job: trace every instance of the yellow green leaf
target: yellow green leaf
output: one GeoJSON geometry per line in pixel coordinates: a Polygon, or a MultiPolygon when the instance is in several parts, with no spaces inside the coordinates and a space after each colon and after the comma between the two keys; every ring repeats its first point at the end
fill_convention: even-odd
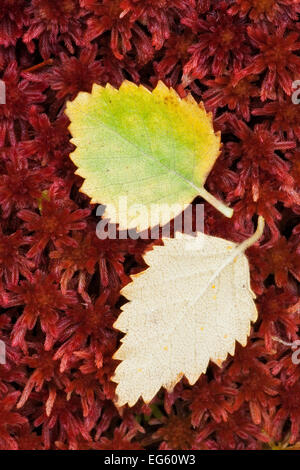
{"type": "MultiPolygon", "coordinates": [[[[90,197],[92,203],[100,203],[107,206],[105,215],[113,223],[119,223],[121,228],[133,228],[135,223],[134,217],[124,223],[122,215],[118,209],[118,200],[120,196],[127,196],[127,207],[141,204],[148,210],[152,204],[180,205],[185,208],[198,194],[202,196],[225,215],[231,217],[233,211],[205,190],[204,184],[220,152],[220,133],[214,133],[211,114],[207,114],[202,104],[198,104],[190,95],[182,100],[174,90],[166,87],[161,81],[152,92],[142,86],[138,86],[125,80],[118,91],[108,84],[105,88],[94,84],[91,95],[82,91],[73,102],[68,102],[66,112],[71,122],[70,129],[76,149],[71,155],[72,160],[78,168],[76,173],[85,179],[81,190],[90,197]]],[[[152,225],[147,218],[140,222],[139,229],[144,229],[152,225]]],[[[167,213],[161,219],[161,226],[169,221],[167,213]]]]}
{"type": "Polygon", "coordinates": [[[258,229],[254,235],[239,245],[219,238],[198,233],[196,245],[193,238],[185,234],[177,234],[176,239],[164,239],[164,246],[156,246],[143,257],[150,268],[137,275],[132,276],[132,281],[121,292],[129,301],[122,308],[122,312],[113,326],[126,334],[122,339],[122,345],[113,357],[121,362],[116,369],[113,381],[118,384],[116,392],[119,406],[126,404],[133,406],[141,396],[148,403],[163,386],[170,392],[184,375],[192,386],[203,372],[205,373],[210,360],[220,366],[228,354],[234,355],[236,340],[245,347],[250,330],[251,321],[255,321],[257,317],[254,295],[250,287],[249,263],[244,251],[261,237],[265,221],[259,217],[258,229]]]}

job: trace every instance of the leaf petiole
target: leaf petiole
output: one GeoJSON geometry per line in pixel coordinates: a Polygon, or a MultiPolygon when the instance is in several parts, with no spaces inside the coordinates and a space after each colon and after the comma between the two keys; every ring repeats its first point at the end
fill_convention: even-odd
{"type": "Polygon", "coordinates": [[[225,216],[229,218],[231,218],[233,214],[233,209],[225,205],[223,202],[216,198],[203,187],[197,188],[198,191],[200,196],[202,197],[209,203],[225,216]]]}

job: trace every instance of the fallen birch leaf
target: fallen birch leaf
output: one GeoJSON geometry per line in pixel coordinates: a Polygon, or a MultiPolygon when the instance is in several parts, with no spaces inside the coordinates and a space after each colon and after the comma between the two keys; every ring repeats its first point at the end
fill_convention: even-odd
{"type": "Polygon", "coordinates": [[[153,250],[145,254],[144,258],[149,268],[137,275],[132,276],[133,281],[122,290],[122,294],[130,301],[123,306],[120,316],[113,326],[125,333],[122,344],[113,358],[122,361],[117,367],[113,380],[117,385],[118,407],[127,404],[132,407],[141,396],[147,404],[163,386],[170,392],[184,375],[192,386],[201,374],[205,373],[210,360],[221,366],[228,354],[234,355],[236,341],[245,346],[250,332],[251,322],[256,320],[257,312],[254,300],[255,296],[250,287],[249,263],[244,251],[261,237],[265,222],[260,216],[257,230],[253,236],[239,245],[223,239],[198,233],[197,238],[202,242],[197,244],[197,250],[187,251],[187,244],[193,242],[192,237],[184,234],[177,234],[176,239],[164,239],[164,246],[155,246],[153,250]]]}
{"type": "MultiPolygon", "coordinates": [[[[205,190],[204,184],[220,152],[220,133],[214,133],[211,113],[207,114],[202,103],[198,104],[191,95],[181,100],[174,90],[167,88],[161,81],[152,92],[142,86],[138,86],[125,80],[118,91],[108,84],[105,88],[95,84],[91,94],[83,92],[79,93],[75,100],[67,103],[66,113],[71,121],[70,130],[73,137],[71,141],[78,148],[69,156],[78,168],[76,173],[85,179],[80,191],[91,197],[91,202],[106,205],[104,217],[110,219],[111,223],[118,223],[121,229],[134,228],[141,230],[156,225],[156,217],[149,221],[150,206],[159,203],[160,209],[164,205],[177,205],[180,210],[174,216],[178,215],[199,194],[229,218],[233,211],[205,190]],[[145,209],[137,225],[135,211],[130,215],[127,208],[142,204],[145,209]],[[120,206],[119,201],[122,196],[127,197],[126,206],[120,206]]],[[[161,213],[160,226],[166,224],[170,219],[169,210],[161,213]]]]}

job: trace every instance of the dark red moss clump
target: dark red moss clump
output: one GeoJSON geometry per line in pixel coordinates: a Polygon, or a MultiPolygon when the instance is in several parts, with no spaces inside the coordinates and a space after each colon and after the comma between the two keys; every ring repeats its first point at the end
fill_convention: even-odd
{"type": "Polygon", "coordinates": [[[6,104],[0,104],[0,339],[6,344],[6,364],[0,364],[0,449],[133,449],[262,449],[271,446],[296,446],[300,439],[300,365],[292,362],[292,348],[288,344],[299,339],[300,221],[300,106],[292,102],[293,82],[300,79],[299,0],[3,0],[0,6],[0,75],[6,86],[6,104]],[[220,369],[213,364],[192,388],[183,379],[171,394],[161,390],[150,406],[140,403],[120,415],[113,402],[115,386],[111,380],[116,364],[112,357],[118,347],[119,336],[112,326],[119,313],[121,288],[129,281],[129,275],[144,268],[142,254],[152,242],[137,240],[99,240],[96,235],[97,218],[95,208],[79,190],[81,183],[68,156],[73,149],[64,112],[66,100],[73,100],[79,91],[90,91],[93,83],[120,85],[126,79],[152,87],[160,80],[175,88],[182,97],[189,93],[213,112],[215,128],[222,131],[222,153],[208,179],[207,188],[234,208],[233,220],[227,220],[210,207],[205,207],[205,228],[207,233],[238,241],[252,234],[259,214],[266,219],[266,228],[262,246],[249,249],[253,290],[256,294],[259,316],[246,347],[237,346],[235,356],[227,359],[220,369]]]}

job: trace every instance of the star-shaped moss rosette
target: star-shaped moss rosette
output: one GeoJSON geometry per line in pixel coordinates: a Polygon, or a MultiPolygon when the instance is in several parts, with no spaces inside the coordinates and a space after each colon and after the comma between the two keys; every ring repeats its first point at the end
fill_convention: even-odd
{"type": "MultiPolygon", "coordinates": [[[[117,223],[121,229],[136,228],[136,217],[123,214],[118,204],[120,196],[127,196],[126,208],[141,205],[145,208],[145,217],[139,218],[138,230],[143,230],[154,225],[148,217],[150,206],[159,205],[159,211],[164,206],[178,204],[178,214],[199,194],[227,217],[232,217],[232,210],[208,192],[203,186],[220,152],[220,133],[214,133],[211,114],[206,112],[202,103],[198,104],[191,95],[181,99],[174,90],[167,88],[161,81],[152,92],[143,86],[138,86],[128,81],[124,81],[118,90],[109,85],[105,87],[94,85],[91,94],[83,92],[79,93],[75,100],[67,103],[66,113],[71,121],[69,129],[72,135],[72,143],[76,145],[76,149],[71,155],[71,159],[78,168],[76,173],[85,179],[80,190],[90,197],[92,203],[100,203],[106,206],[105,217],[110,219],[111,223],[117,223]]],[[[161,226],[169,221],[169,210],[159,216],[161,226]]]]}

